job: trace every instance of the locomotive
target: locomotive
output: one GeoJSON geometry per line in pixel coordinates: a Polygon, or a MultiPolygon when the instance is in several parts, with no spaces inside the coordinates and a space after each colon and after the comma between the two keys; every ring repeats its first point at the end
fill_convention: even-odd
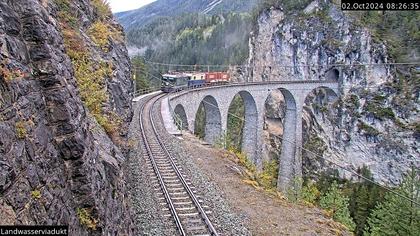
{"type": "Polygon", "coordinates": [[[230,79],[229,74],[225,72],[171,72],[162,75],[162,85],[161,90],[165,93],[177,92],[189,88],[195,88],[205,86],[209,86],[218,84],[222,84],[229,83],[230,79]]]}

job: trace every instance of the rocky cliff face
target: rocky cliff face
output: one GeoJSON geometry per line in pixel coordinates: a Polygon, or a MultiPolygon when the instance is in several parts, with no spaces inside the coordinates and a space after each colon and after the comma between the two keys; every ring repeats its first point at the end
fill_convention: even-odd
{"type": "Polygon", "coordinates": [[[132,82],[130,78],[130,70],[129,61],[123,40],[116,40],[123,37],[119,27],[113,20],[105,5],[99,0],[6,0],[0,2],[0,188],[0,224],[61,224],[70,226],[70,235],[126,235],[134,231],[130,217],[125,179],[123,173],[124,167],[127,126],[132,117],[131,100],[132,82]],[[111,32],[102,39],[98,36],[111,32]],[[98,28],[105,25],[105,29],[98,28]]]}
{"type": "MultiPolygon", "coordinates": [[[[378,181],[394,184],[400,180],[402,174],[413,164],[420,168],[418,144],[419,140],[419,101],[418,72],[415,68],[386,65],[366,66],[362,64],[377,64],[392,62],[392,58],[388,55],[386,43],[372,36],[370,31],[348,16],[328,1],[314,1],[303,12],[292,15],[287,15],[279,9],[272,8],[261,13],[250,43],[251,47],[249,63],[250,71],[237,71],[242,80],[264,81],[273,80],[315,80],[320,79],[337,80],[341,86],[341,93],[335,103],[327,91],[321,89],[313,92],[307,99],[303,121],[304,147],[312,152],[303,151],[304,174],[314,176],[329,169],[336,169],[336,167],[318,157],[317,155],[354,169],[367,164],[378,181]],[[341,66],[337,64],[350,64],[355,66],[341,66]]],[[[273,117],[277,122],[281,122],[281,113],[277,108],[282,101],[280,96],[280,100],[268,102],[266,126],[267,136],[266,153],[279,153],[281,145],[282,126],[273,125],[273,117]]],[[[343,176],[351,177],[347,173],[339,170],[343,176]]]]}

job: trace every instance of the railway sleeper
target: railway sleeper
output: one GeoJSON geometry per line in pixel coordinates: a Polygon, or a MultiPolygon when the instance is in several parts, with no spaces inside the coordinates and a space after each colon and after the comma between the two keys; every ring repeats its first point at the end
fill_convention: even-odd
{"type": "Polygon", "coordinates": [[[160,171],[161,176],[177,176],[176,172],[172,169],[168,170],[170,169],[166,170],[160,171]]]}
{"type": "Polygon", "coordinates": [[[159,166],[161,171],[174,171],[172,166],[159,166]]]}
{"type": "Polygon", "coordinates": [[[194,212],[192,213],[179,213],[178,216],[183,217],[195,217],[200,215],[199,212],[194,212]]]}
{"type": "Polygon", "coordinates": [[[177,179],[171,179],[165,180],[165,184],[170,183],[180,183],[180,181],[177,177],[177,179]]]}
{"type": "Polygon", "coordinates": [[[169,180],[178,179],[178,176],[175,174],[170,174],[166,175],[162,175],[163,179],[165,180],[169,180]]]}
{"type": "Polygon", "coordinates": [[[170,164],[169,160],[165,159],[156,160],[155,158],[155,163],[158,164],[170,164]]]}
{"type": "Polygon", "coordinates": [[[202,218],[200,217],[196,217],[198,218],[187,218],[183,221],[187,224],[202,224],[203,222],[202,218]]]}
{"type": "Polygon", "coordinates": [[[191,198],[188,196],[184,197],[176,197],[170,198],[175,201],[179,200],[183,200],[191,198]]]}
{"type": "Polygon", "coordinates": [[[167,188],[168,191],[173,192],[185,191],[186,190],[182,187],[178,188],[167,188]]]}
{"type": "Polygon", "coordinates": [[[184,207],[187,206],[194,206],[193,202],[189,201],[186,201],[182,202],[173,202],[173,204],[175,207],[180,206],[184,207]]]}
{"type": "Polygon", "coordinates": [[[165,168],[172,167],[171,163],[167,162],[156,162],[156,164],[158,167],[165,168]]]}
{"type": "Polygon", "coordinates": [[[186,196],[190,196],[186,193],[188,192],[183,191],[185,192],[176,192],[170,193],[171,197],[172,195],[181,196],[179,195],[183,196],[182,195],[186,196]]]}
{"type": "MultiPolygon", "coordinates": [[[[191,232],[192,231],[199,231],[201,233],[207,233],[208,231],[207,227],[204,225],[199,225],[201,226],[197,226],[187,227],[187,231],[191,232]]],[[[192,234],[195,235],[197,234],[192,234]]]]}
{"type": "Polygon", "coordinates": [[[190,211],[194,210],[195,212],[197,210],[195,206],[191,207],[184,207],[176,208],[177,211],[190,211]]]}

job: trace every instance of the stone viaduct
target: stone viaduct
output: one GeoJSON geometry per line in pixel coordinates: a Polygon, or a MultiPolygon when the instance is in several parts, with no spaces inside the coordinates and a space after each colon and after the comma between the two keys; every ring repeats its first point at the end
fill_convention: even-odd
{"type": "MultiPolygon", "coordinates": [[[[245,107],[245,122],[243,132],[242,150],[248,157],[258,168],[262,168],[263,129],[265,110],[265,103],[271,91],[278,89],[282,92],[285,100],[286,108],[285,118],[283,122],[284,130],[281,155],[279,161],[280,165],[279,169],[278,190],[285,191],[292,186],[294,178],[302,175],[302,162],[301,158],[302,150],[302,115],[304,102],[309,93],[318,88],[325,88],[331,98],[336,97],[339,93],[339,86],[337,82],[316,80],[306,81],[298,81],[280,81],[241,83],[220,86],[206,87],[183,91],[169,95],[163,102],[166,102],[172,116],[175,114],[183,120],[183,128],[194,132],[195,120],[197,112],[202,102],[206,113],[205,134],[205,141],[213,145],[215,140],[223,135],[227,128],[228,110],[235,95],[239,94],[243,99],[245,107]]],[[[165,123],[169,122],[173,122],[173,120],[164,120],[165,123]]]]}

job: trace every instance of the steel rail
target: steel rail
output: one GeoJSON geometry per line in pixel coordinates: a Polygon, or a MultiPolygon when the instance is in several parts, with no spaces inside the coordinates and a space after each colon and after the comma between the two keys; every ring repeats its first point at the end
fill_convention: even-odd
{"type": "Polygon", "coordinates": [[[201,218],[206,226],[211,235],[218,236],[217,232],[197,198],[187,183],[185,179],[179,169],[176,165],[173,157],[168,150],[166,146],[162,141],[156,127],[153,117],[153,109],[155,105],[163,95],[154,96],[144,103],[142,105],[140,113],[140,126],[142,130],[142,134],[148,154],[150,160],[151,160],[153,168],[155,173],[158,178],[162,190],[163,190],[165,198],[168,204],[177,227],[182,236],[186,235],[186,229],[182,226],[182,222],[178,215],[177,211],[173,203],[162,176],[156,163],[154,159],[144,127],[143,122],[145,106],[152,101],[149,111],[149,117],[150,123],[152,127],[153,132],[159,145],[168,159],[172,168],[175,172],[178,178],[182,184],[184,189],[192,201],[201,218]]]}
{"type": "Polygon", "coordinates": [[[189,186],[188,185],[185,179],[180,172],[178,167],[175,164],[172,156],[169,152],[165,144],[161,141],[159,133],[158,133],[154,123],[154,120],[152,115],[152,111],[155,104],[159,99],[158,99],[153,102],[152,109],[149,110],[149,114],[152,126],[155,134],[159,143],[167,155],[169,159],[171,164],[182,183],[184,187],[187,191],[193,202],[206,224],[212,235],[218,236],[217,232],[201,205],[189,186]]]}
{"type": "MultiPolygon", "coordinates": [[[[185,236],[186,234],[185,230],[184,230],[175,208],[175,207],[171,199],[168,191],[165,185],[162,177],[159,170],[153,157],[153,154],[149,145],[143,123],[143,113],[147,103],[149,103],[149,101],[145,101],[142,105],[140,109],[140,127],[142,131],[142,135],[149,158],[152,163],[153,168],[156,175],[159,181],[160,185],[161,188],[164,194],[166,200],[169,206],[169,208],[175,221],[177,227],[179,231],[182,236],[185,236]]],[[[156,95],[151,98],[152,99],[159,96],[160,95],[156,95]]],[[[154,105],[154,103],[153,102],[151,110],[150,108],[151,111],[154,105]]],[[[150,110],[149,112],[149,117],[150,115],[150,110]]]]}

